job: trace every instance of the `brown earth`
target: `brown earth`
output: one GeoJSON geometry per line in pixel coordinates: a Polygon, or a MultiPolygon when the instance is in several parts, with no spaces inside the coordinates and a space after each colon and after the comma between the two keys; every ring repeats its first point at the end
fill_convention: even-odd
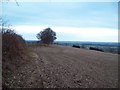
{"type": "Polygon", "coordinates": [[[27,62],[23,64],[17,69],[13,71],[15,73],[13,73],[5,78],[4,76],[3,81],[3,82],[7,87],[11,87],[16,88],[14,87],[29,88],[117,88],[118,86],[118,55],[116,54],[106,53],[97,51],[93,51],[82,49],[75,48],[67,46],[55,45],[51,45],[47,47],[41,46],[31,46],[29,52],[27,57],[26,55],[25,61],[27,58],[27,62]]]}

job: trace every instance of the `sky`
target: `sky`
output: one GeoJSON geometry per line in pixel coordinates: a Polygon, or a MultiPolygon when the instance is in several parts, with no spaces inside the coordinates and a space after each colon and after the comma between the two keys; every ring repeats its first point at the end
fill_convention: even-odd
{"type": "Polygon", "coordinates": [[[118,3],[116,2],[19,2],[19,0],[18,0],[19,6],[17,6],[15,2],[9,3],[3,3],[2,7],[3,13],[2,13],[4,21],[6,21],[14,26],[11,26],[15,29],[16,33],[20,34],[21,35],[27,40],[37,40],[36,35],[38,33],[48,27],[49,27],[54,31],[56,32],[57,36],[57,41],[85,41],[104,42],[117,42],[118,40],[118,3]]]}

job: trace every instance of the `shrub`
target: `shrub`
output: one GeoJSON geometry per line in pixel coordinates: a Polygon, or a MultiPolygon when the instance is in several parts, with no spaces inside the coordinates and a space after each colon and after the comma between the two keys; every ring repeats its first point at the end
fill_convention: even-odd
{"type": "Polygon", "coordinates": [[[71,47],[80,48],[80,46],[78,45],[74,45],[71,47]]]}
{"type": "Polygon", "coordinates": [[[104,52],[102,49],[99,49],[95,47],[91,47],[88,49],[93,50],[104,52]]]}
{"type": "Polygon", "coordinates": [[[25,40],[22,38],[23,37],[17,34],[12,30],[10,29],[5,29],[7,30],[2,30],[2,50],[3,60],[5,56],[6,57],[12,58],[16,56],[19,56],[23,53],[26,46],[25,44],[25,40]]]}

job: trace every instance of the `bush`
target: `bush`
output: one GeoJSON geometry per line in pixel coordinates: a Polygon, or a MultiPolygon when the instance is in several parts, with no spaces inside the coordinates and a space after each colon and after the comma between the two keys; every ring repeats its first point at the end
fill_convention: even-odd
{"type": "Polygon", "coordinates": [[[20,67],[26,63],[26,59],[24,59],[24,55],[26,54],[26,50],[25,50],[27,47],[25,43],[25,41],[22,37],[22,36],[19,35],[14,32],[13,30],[9,29],[2,29],[2,31],[0,33],[2,33],[2,72],[3,70],[2,75],[2,79],[3,83],[2,81],[3,88],[7,90],[7,88],[11,86],[14,83],[10,83],[14,81],[15,80],[11,79],[13,75],[15,75],[16,72],[19,68],[20,67]]]}
{"type": "Polygon", "coordinates": [[[91,47],[88,49],[93,50],[104,52],[102,49],[99,49],[95,47],[91,47]]]}
{"type": "Polygon", "coordinates": [[[5,56],[6,57],[12,58],[16,56],[19,56],[23,53],[26,46],[25,44],[25,40],[22,38],[23,37],[17,34],[12,30],[10,29],[6,29],[8,30],[2,30],[2,50],[3,60],[5,56]]]}
{"type": "Polygon", "coordinates": [[[80,46],[78,45],[74,45],[71,47],[80,48],[80,46]]]}

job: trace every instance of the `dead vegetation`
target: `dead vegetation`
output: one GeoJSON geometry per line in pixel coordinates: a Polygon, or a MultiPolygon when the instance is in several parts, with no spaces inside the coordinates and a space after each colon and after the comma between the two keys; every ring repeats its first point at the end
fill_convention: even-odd
{"type": "Polygon", "coordinates": [[[13,30],[8,29],[2,32],[2,49],[3,59],[5,55],[6,58],[6,56],[10,58],[14,58],[13,57],[21,55],[23,53],[26,46],[25,45],[25,41],[20,35],[16,34],[13,30]]]}
{"type": "Polygon", "coordinates": [[[22,38],[23,37],[19,35],[14,32],[13,30],[9,29],[4,29],[6,30],[2,30],[2,75],[3,87],[7,87],[7,82],[9,77],[10,79],[10,77],[14,72],[16,70],[21,66],[22,66],[22,65],[25,61],[23,55],[25,54],[27,46],[26,48],[25,40],[22,38]]]}

